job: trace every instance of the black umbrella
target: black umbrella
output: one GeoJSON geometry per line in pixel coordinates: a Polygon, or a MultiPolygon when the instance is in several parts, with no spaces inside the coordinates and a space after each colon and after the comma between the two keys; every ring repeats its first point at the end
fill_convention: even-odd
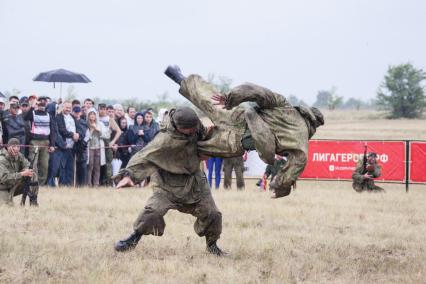
{"type": "Polygon", "coordinates": [[[33,81],[53,82],[55,88],[55,83],[57,82],[61,83],[60,88],[60,96],[62,92],[62,82],[71,83],[88,83],[92,81],[85,75],[81,73],[78,73],[70,71],[63,69],[55,69],[57,70],[53,70],[45,72],[39,73],[35,78],[34,76],[33,81]]]}

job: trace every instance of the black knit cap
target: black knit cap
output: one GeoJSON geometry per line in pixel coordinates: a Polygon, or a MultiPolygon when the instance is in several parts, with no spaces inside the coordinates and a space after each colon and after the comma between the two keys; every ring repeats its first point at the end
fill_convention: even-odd
{"type": "Polygon", "coordinates": [[[172,116],[174,124],[175,124],[177,128],[185,129],[189,129],[197,127],[199,123],[199,119],[195,111],[192,109],[188,107],[180,107],[175,110],[175,111],[172,116]]]}

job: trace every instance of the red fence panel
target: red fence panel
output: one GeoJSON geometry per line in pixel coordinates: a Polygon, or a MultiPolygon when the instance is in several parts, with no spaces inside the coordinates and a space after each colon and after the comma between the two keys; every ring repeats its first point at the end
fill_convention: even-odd
{"type": "Polygon", "coordinates": [[[353,171],[355,170],[356,164],[363,157],[364,149],[364,145],[367,145],[368,152],[374,152],[378,154],[378,161],[382,168],[382,176],[376,179],[382,181],[405,182],[406,173],[405,168],[406,157],[405,150],[405,141],[362,141],[330,140],[311,140],[309,144],[309,155],[307,165],[300,178],[313,179],[341,179],[346,180],[351,179],[353,171]]]}
{"type": "Polygon", "coordinates": [[[426,142],[410,142],[410,182],[421,183],[426,183],[426,142]]]}

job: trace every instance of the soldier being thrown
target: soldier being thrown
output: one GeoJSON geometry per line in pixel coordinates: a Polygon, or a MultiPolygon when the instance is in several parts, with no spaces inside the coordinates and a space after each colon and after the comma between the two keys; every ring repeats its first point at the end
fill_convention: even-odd
{"type": "Polygon", "coordinates": [[[126,251],[134,248],[143,235],[153,235],[160,236],[164,234],[165,222],[163,217],[170,208],[185,213],[191,214],[197,218],[194,227],[196,233],[201,237],[206,236],[207,249],[210,253],[220,256],[224,254],[216,243],[220,236],[222,228],[222,217],[216,206],[211,194],[204,172],[199,169],[200,161],[197,150],[197,140],[205,138],[206,132],[195,112],[191,108],[185,107],[170,111],[166,124],[150,143],[131,158],[126,168],[120,171],[114,179],[122,179],[116,187],[132,186],[151,176],[153,194],[136,220],[133,227],[134,231],[129,237],[116,243],[115,247],[116,251],[126,251]]]}
{"type": "Polygon", "coordinates": [[[353,186],[352,184],[354,190],[360,193],[364,191],[373,192],[377,192],[384,191],[384,189],[380,187],[375,185],[374,178],[381,177],[381,168],[378,164],[376,158],[377,160],[377,153],[368,153],[365,165],[363,160],[359,161],[355,170],[352,176],[353,182],[353,186]]]}
{"type": "Polygon", "coordinates": [[[217,91],[212,84],[205,81],[198,75],[183,76],[178,66],[169,66],[164,73],[180,86],[180,93],[206,114],[215,126],[209,139],[198,142],[199,153],[203,155],[226,158],[244,155],[244,151],[256,150],[263,161],[273,166],[275,154],[288,157],[288,161],[281,166],[269,187],[274,193],[275,198],[287,196],[307,163],[308,141],[316,132],[316,128],[324,124],[323,116],[317,108],[293,107],[283,96],[258,85],[247,83],[234,88],[228,94],[222,94],[217,91]],[[222,105],[225,109],[216,108],[216,105],[222,105]]]}
{"type": "Polygon", "coordinates": [[[13,205],[13,197],[23,193],[24,181],[24,177],[33,177],[33,170],[29,169],[30,164],[28,160],[27,161],[21,152],[20,154],[20,141],[16,138],[11,138],[8,142],[7,150],[2,148],[0,151],[0,205],[2,204],[13,205]]]}

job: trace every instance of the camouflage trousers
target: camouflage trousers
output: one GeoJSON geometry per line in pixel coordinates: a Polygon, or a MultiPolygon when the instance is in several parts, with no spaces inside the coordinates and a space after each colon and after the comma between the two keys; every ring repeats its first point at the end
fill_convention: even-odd
{"type": "MultiPolygon", "coordinates": [[[[49,140],[30,140],[30,144],[34,146],[29,149],[29,156],[28,160],[31,161],[33,160],[35,153],[35,147],[39,146],[38,151],[37,157],[34,161],[34,171],[38,179],[38,185],[45,185],[47,181],[48,172],[49,156],[48,148],[49,144],[49,140]]],[[[35,193],[36,196],[38,193],[38,186],[35,193]]],[[[35,178],[32,180],[35,181],[35,178]]]]}
{"type": "MultiPolygon", "coordinates": [[[[0,191],[0,204],[14,205],[13,204],[13,197],[19,195],[23,193],[24,186],[24,182],[22,177],[14,186],[8,189],[6,188],[1,188],[0,191]]],[[[30,186],[30,194],[34,194],[34,193],[36,189],[38,193],[38,186],[30,186]]]]}
{"type": "Polygon", "coordinates": [[[224,187],[225,189],[229,189],[231,188],[232,178],[232,172],[234,169],[236,177],[237,189],[244,189],[245,185],[243,173],[244,169],[244,162],[242,157],[235,157],[233,158],[228,158],[224,159],[224,187]]]}
{"type": "Polygon", "coordinates": [[[150,197],[142,211],[134,223],[134,229],[135,231],[144,235],[149,235],[162,236],[166,225],[164,219],[164,215],[171,209],[177,210],[180,212],[190,214],[197,218],[194,224],[194,229],[197,235],[201,237],[205,236],[208,243],[219,240],[222,229],[222,216],[215,204],[213,199],[207,181],[203,185],[201,196],[198,202],[190,204],[186,204],[174,201],[170,197],[170,193],[164,190],[159,185],[153,185],[154,194],[150,197]]]}
{"type": "Polygon", "coordinates": [[[353,182],[352,186],[355,191],[359,193],[366,191],[375,192],[379,192],[384,191],[384,189],[376,185],[375,186],[374,180],[369,179],[371,180],[366,180],[360,183],[361,182],[353,182]]]}
{"type": "Polygon", "coordinates": [[[13,197],[8,190],[0,190],[0,205],[13,205],[13,197]]]}

